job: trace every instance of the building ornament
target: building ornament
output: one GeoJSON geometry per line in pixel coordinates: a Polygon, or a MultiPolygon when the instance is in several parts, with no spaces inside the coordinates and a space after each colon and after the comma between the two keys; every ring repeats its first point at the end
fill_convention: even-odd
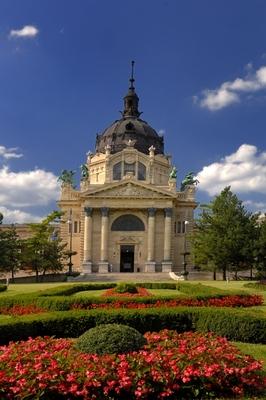
{"type": "Polygon", "coordinates": [[[165,213],[165,217],[171,217],[173,212],[172,208],[166,208],[164,209],[165,213]]]}
{"type": "Polygon", "coordinates": [[[84,207],[84,212],[86,216],[87,217],[91,217],[92,215],[93,208],[89,207],[84,207]]]}
{"type": "Polygon", "coordinates": [[[150,217],[154,217],[156,212],[156,208],[149,208],[147,209],[148,213],[149,218],[150,217]]]}
{"type": "Polygon", "coordinates": [[[109,208],[105,207],[102,207],[101,209],[101,213],[103,217],[108,217],[109,213],[109,208]]]}

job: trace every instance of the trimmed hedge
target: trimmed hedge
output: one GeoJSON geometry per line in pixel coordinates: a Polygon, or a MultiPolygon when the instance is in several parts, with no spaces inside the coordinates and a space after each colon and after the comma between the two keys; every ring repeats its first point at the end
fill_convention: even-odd
{"type": "Polygon", "coordinates": [[[40,296],[69,296],[76,293],[84,291],[97,290],[102,290],[116,287],[118,285],[115,283],[90,283],[88,284],[76,284],[65,286],[62,285],[57,287],[45,290],[42,291],[37,294],[40,296]]]}
{"type": "Polygon", "coordinates": [[[142,333],[149,331],[159,331],[163,329],[171,329],[181,332],[193,330],[203,332],[211,331],[220,336],[226,336],[229,340],[254,343],[266,343],[266,318],[263,312],[244,312],[240,310],[219,308],[178,307],[178,308],[147,309],[137,310],[128,309],[112,310],[73,311],[59,312],[52,312],[45,314],[32,315],[13,318],[1,318],[0,323],[0,343],[5,344],[10,341],[14,341],[26,339],[30,336],[33,337],[46,335],[60,337],[78,337],[87,330],[99,324],[110,324],[114,323],[128,325],[136,329],[142,333]]]}
{"type": "Polygon", "coordinates": [[[7,285],[0,284],[0,292],[3,292],[7,290],[7,285]]]}
{"type": "Polygon", "coordinates": [[[260,281],[262,282],[247,283],[243,285],[243,286],[248,288],[261,290],[264,291],[266,290],[266,281],[260,281]]]}
{"type": "Polygon", "coordinates": [[[122,282],[116,285],[115,292],[120,293],[129,293],[134,294],[138,293],[138,291],[137,286],[133,283],[126,283],[122,282]]]}

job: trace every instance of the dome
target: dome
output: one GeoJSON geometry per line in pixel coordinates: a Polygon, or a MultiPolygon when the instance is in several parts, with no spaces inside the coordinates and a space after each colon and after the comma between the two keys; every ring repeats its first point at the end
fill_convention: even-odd
{"type": "Polygon", "coordinates": [[[130,81],[130,86],[128,92],[124,98],[124,110],[122,114],[123,116],[121,119],[116,121],[101,134],[97,135],[96,140],[96,152],[105,153],[105,148],[108,144],[111,148],[111,153],[113,154],[121,151],[128,146],[128,143],[140,152],[148,154],[151,146],[155,146],[155,154],[164,154],[164,140],[163,136],[159,136],[157,132],[145,121],[139,118],[141,113],[138,110],[138,105],[139,99],[136,93],[133,85],[134,81],[133,74],[133,70],[134,62],[132,62],[132,73],[130,81]]]}
{"type": "Polygon", "coordinates": [[[110,145],[112,154],[122,151],[123,149],[127,147],[127,143],[131,140],[134,148],[143,153],[148,154],[151,146],[155,146],[155,154],[164,154],[164,138],[158,135],[156,131],[145,121],[136,117],[125,117],[116,121],[100,135],[97,135],[96,144],[96,152],[105,153],[105,145],[110,145]]]}

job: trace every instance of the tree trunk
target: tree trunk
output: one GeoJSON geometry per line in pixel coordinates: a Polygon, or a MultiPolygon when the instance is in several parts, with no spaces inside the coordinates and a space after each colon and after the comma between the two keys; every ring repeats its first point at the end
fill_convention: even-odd
{"type": "Polygon", "coordinates": [[[36,281],[38,284],[39,280],[39,272],[37,268],[36,270],[36,281]]]}
{"type": "Polygon", "coordinates": [[[222,271],[223,273],[223,280],[226,281],[226,267],[223,267],[222,271]]]}
{"type": "Polygon", "coordinates": [[[11,272],[11,280],[13,284],[14,282],[14,270],[12,267],[11,272]]]}
{"type": "Polygon", "coordinates": [[[250,270],[250,278],[252,281],[253,277],[253,265],[251,265],[250,270]]]}
{"type": "Polygon", "coordinates": [[[216,269],[214,269],[213,272],[213,280],[217,281],[216,280],[216,269]]]}

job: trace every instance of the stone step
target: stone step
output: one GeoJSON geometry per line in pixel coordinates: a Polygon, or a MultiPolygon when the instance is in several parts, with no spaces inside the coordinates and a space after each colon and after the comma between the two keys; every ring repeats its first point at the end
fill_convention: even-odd
{"type": "MultiPolygon", "coordinates": [[[[132,281],[139,282],[176,282],[170,277],[169,273],[156,272],[154,273],[114,273],[102,274],[98,273],[86,274],[79,275],[78,277],[72,278],[68,278],[68,282],[128,282],[132,281]]],[[[189,271],[188,281],[203,280],[213,280],[213,276],[211,272],[205,271],[189,271]]],[[[217,272],[217,280],[222,280],[222,274],[217,272]]],[[[181,271],[175,273],[180,276],[181,271]]]]}
{"type": "Polygon", "coordinates": [[[84,274],[74,278],[68,278],[68,282],[128,282],[132,281],[139,282],[152,282],[156,281],[159,282],[163,282],[172,281],[173,282],[168,273],[114,273],[102,274],[96,273],[98,274],[84,274]]]}

